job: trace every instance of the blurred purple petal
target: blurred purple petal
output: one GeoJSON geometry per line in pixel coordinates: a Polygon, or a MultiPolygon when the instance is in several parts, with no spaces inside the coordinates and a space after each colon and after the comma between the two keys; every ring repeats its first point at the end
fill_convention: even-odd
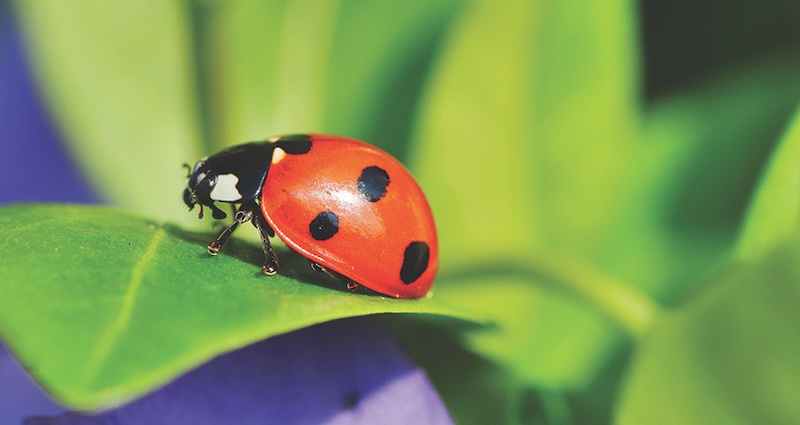
{"type": "Polygon", "coordinates": [[[0,187],[0,203],[30,201],[93,202],[97,200],[67,154],[39,96],[25,57],[17,25],[8,9],[8,3],[0,1],[0,181],[4,182],[0,187]]]}
{"type": "Polygon", "coordinates": [[[343,424],[453,424],[450,416],[424,372],[412,363],[390,334],[374,316],[330,322],[270,339],[222,356],[191,372],[152,394],[112,411],[90,416],[67,413],[55,418],[37,418],[27,423],[36,425],[161,424],[343,424]]]}
{"type": "Polygon", "coordinates": [[[4,347],[0,344],[0,424],[21,424],[24,417],[36,414],[56,414],[64,409],[52,401],[45,395],[13,357],[4,347]]]}

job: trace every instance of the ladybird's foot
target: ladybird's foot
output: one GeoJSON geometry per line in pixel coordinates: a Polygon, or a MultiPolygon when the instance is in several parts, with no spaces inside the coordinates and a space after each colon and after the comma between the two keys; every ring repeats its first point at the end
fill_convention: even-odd
{"type": "Polygon", "coordinates": [[[262,272],[267,275],[270,276],[277,274],[278,270],[278,266],[277,261],[273,260],[264,264],[262,267],[262,272]]]}
{"type": "Polygon", "coordinates": [[[278,271],[279,267],[278,259],[271,245],[271,244],[264,247],[265,255],[265,262],[261,269],[263,273],[269,276],[275,275],[278,271]]]}
{"type": "Polygon", "coordinates": [[[333,278],[340,281],[345,282],[346,287],[349,291],[354,292],[358,289],[360,285],[356,282],[341,274],[328,269],[325,267],[313,261],[309,261],[311,269],[315,271],[324,273],[333,278]]]}
{"type": "Polygon", "coordinates": [[[222,245],[219,241],[215,241],[208,245],[208,253],[213,256],[216,256],[221,249],[222,245]]]}

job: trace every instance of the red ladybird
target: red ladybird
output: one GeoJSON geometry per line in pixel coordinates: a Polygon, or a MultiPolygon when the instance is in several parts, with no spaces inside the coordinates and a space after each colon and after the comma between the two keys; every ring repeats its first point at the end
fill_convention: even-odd
{"type": "Polygon", "coordinates": [[[308,259],[314,269],[345,280],[352,290],[360,284],[376,292],[398,298],[417,298],[428,294],[437,270],[438,260],[437,238],[432,214],[422,191],[404,166],[384,151],[358,140],[336,136],[314,134],[286,136],[232,147],[199,161],[192,171],[183,199],[190,208],[199,203],[201,219],[204,205],[212,209],[215,218],[225,218],[225,213],[214,205],[216,201],[241,204],[234,221],[207,249],[215,255],[239,224],[251,220],[260,233],[266,259],[262,270],[269,275],[277,273],[278,263],[268,237],[276,234],[290,247],[308,259]]]}

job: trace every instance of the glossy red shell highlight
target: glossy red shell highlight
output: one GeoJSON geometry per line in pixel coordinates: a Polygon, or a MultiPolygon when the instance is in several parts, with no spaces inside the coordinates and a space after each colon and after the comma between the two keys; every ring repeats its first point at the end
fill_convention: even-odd
{"type": "Polygon", "coordinates": [[[387,153],[365,142],[336,136],[312,135],[310,152],[302,154],[287,154],[271,165],[262,189],[261,209],[273,230],[287,245],[307,258],[379,293],[398,298],[418,298],[426,295],[431,288],[438,266],[438,243],[433,217],[423,192],[405,167],[387,153]],[[406,249],[413,242],[425,242],[429,247],[428,265],[418,278],[409,284],[403,282],[400,275],[406,249]],[[371,202],[359,190],[357,183],[363,169],[378,166],[390,176],[385,195],[379,201],[371,202]],[[320,212],[333,212],[338,218],[338,230],[330,239],[318,240],[311,236],[310,224],[320,212]]]}

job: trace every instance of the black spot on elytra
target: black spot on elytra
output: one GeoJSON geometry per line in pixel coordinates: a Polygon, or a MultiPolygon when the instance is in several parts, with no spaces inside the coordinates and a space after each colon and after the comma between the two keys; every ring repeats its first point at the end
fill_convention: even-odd
{"type": "Polygon", "coordinates": [[[385,196],[390,180],[386,171],[376,166],[365,167],[358,179],[357,183],[359,191],[365,198],[371,202],[376,202],[385,196]]]}
{"type": "Polygon", "coordinates": [[[312,143],[311,136],[306,134],[295,134],[293,135],[287,135],[281,137],[274,142],[275,146],[279,147],[284,150],[288,154],[304,154],[310,151],[312,143]]]}
{"type": "Polygon", "coordinates": [[[339,217],[334,213],[329,211],[325,211],[320,213],[310,222],[309,229],[312,236],[315,240],[320,240],[320,241],[329,239],[337,233],[339,229],[339,217]]]}
{"type": "Polygon", "coordinates": [[[405,250],[403,263],[400,272],[400,277],[402,282],[407,285],[412,283],[418,279],[424,272],[427,269],[430,255],[430,250],[428,244],[424,242],[416,241],[410,243],[405,250]]]}

